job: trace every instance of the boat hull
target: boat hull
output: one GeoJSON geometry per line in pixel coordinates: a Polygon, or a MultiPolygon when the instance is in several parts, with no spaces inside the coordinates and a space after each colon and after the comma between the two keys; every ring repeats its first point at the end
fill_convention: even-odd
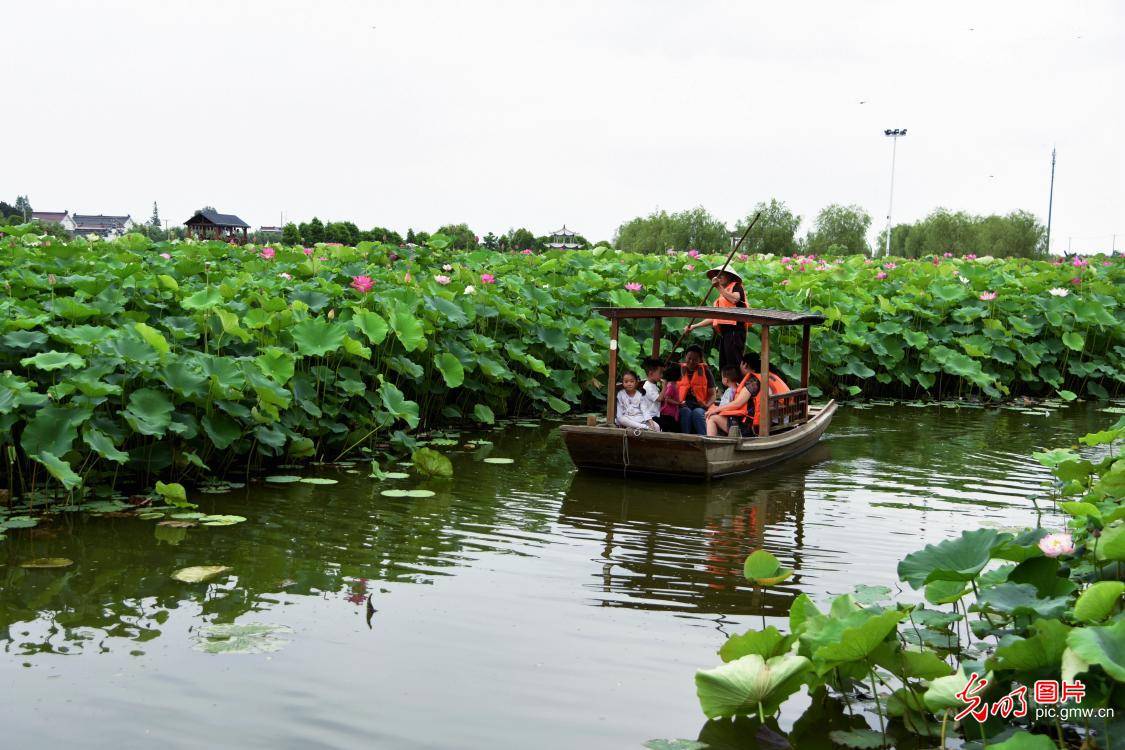
{"type": "Polygon", "coordinates": [[[629,430],[620,427],[565,425],[559,428],[572,460],[580,469],[628,474],[664,476],[693,480],[703,480],[748,473],[781,462],[805,452],[821,439],[836,410],[835,401],[816,410],[807,423],[768,437],[741,438],[711,437],[684,434],[629,430]]]}

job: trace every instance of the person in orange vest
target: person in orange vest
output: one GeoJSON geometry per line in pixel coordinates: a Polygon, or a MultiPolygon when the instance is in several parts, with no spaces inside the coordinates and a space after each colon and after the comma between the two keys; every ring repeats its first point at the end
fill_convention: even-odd
{"type": "MultiPolygon", "coordinates": [[[[745,349],[747,324],[717,317],[699,321],[684,328],[686,332],[711,325],[719,339],[719,365],[720,371],[729,367],[738,367],[745,349]]],[[[714,305],[719,308],[747,307],[746,294],[741,276],[728,266],[726,269],[714,268],[707,271],[707,275],[718,292],[714,305]]]]}
{"type": "MultiPolygon", "coordinates": [[[[736,388],[734,398],[724,407],[714,406],[708,409],[706,427],[708,436],[728,435],[731,427],[737,423],[743,435],[757,434],[761,404],[765,396],[761,388],[761,365],[757,356],[748,353],[743,355],[740,361],[740,369],[743,375],[742,379],[736,388]]],[[[787,393],[790,389],[780,376],[771,370],[767,376],[770,394],[787,393]]]]}
{"type": "Polygon", "coordinates": [[[681,367],[681,377],[678,383],[677,400],[680,404],[679,411],[680,428],[682,433],[703,435],[707,435],[706,411],[715,401],[715,380],[709,366],[703,362],[703,352],[699,346],[693,345],[686,348],[681,367]]]}

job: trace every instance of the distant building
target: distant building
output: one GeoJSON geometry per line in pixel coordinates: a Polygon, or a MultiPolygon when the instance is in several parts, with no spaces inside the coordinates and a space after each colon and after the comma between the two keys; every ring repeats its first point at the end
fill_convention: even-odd
{"type": "Polygon", "coordinates": [[[39,222],[43,224],[50,223],[60,224],[67,232],[74,232],[76,225],[69,212],[64,210],[63,212],[35,211],[31,212],[31,219],[39,222]]]}
{"type": "Polygon", "coordinates": [[[108,239],[119,237],[132,230],[136,225],[132,220],[130,215],[86,215],[74,214],[73,219],[75,226],[73,231],[77,235],[95,234],[108,239]]]}
{"type": "Polygon", "coordinates": [[[564,223],[561,229],[556,230],[552,232],[547,242],[545,243],[546,247],[554,249],[578,249],[583,246],[578,240],[579,236],[577,232],[567,229],[564,223]]]}
{"type": "Polygon", "coordinates": [[[264,234],[282,234],[283,228],[279,226],[260,226],[257,232],[264,234]]]}
{"type": "Polygon", "coordinates": [[[247,239],[248,224],[236,215],[224,214],[208,210],[202,210],[196,212],[186,223],[188,236],[200,239],[211,239],[229,242],[245,243],[247,239]]]}

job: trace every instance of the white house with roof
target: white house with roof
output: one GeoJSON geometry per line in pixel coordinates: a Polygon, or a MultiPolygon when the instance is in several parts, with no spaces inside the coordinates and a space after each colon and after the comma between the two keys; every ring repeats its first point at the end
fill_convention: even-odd
{"type": "Polygon", "coordinates": [[[75,224],[74,233],[80,235],[95,234],[108,239],[119,237],[132,230],[136,225],[129,215],[84,215],[74,214],[73,219],[75,224]]]}
{"type": "Polygon", "coordinates": [[[75,232],[76,223],[67,210],[61,212],[45,211],[33,211],[30,218],[43,224],[54,223],[61,225],[63,229],[69,232],[75,232]]]}

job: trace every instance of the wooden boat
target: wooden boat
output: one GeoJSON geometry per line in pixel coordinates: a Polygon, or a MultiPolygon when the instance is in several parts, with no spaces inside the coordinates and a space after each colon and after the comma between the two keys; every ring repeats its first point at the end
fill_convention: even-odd
{"type": "Polygon", "coordinates": [[[573,462],[581,469],[692,479],[709,479],[748,473],[789,459],[808,450],[822,438],[836,410],[835,400],[819,406],[809,405],[810,327],[825,320],[818,313],[724,307],[721,314],[724,319],[737,319],[760,327],[762,344],[760,356],[763,373],[769,370],[769,331],[772,326],[802,325],[801,386],[786,393],[769,395],[761,404],[759,436],[716,437],[627,429],[615,425],[619,320],[654,318],[652,356],[659,358],[663,318],[709,319],[717,314],[715,307],[667,307],[659,308],[600,308],[596,311],[611,321],[606,422],[583,425],[563,425],[560,430],[573,462]]]}

